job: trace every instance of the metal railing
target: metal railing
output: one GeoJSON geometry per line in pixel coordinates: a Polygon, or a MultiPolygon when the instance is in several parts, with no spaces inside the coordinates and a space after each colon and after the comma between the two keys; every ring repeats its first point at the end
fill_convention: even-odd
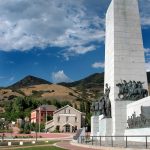
{"type": "Polygon", "coordinates": [[[146,149],[150,148],[150,136],[146,135],[144,136],[80,136],[78,139],[78,143],[91,145],[100,146],[118,147],[122,147],[129,148],[133,147],[136,148],[146,148],[146,149]],[[135,138],[137,139],[134,139],[135,138]]]}

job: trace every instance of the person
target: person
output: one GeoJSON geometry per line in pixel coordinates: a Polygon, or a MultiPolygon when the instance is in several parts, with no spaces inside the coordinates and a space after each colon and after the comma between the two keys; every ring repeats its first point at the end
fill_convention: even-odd
{"type": "Polygon", "coordinates": [[[138,84],[138,88],[143,89],[143,84],[145,84],[139,81],[136,83],[138,84]]]}
{"type": "Polygon", "coordinates": [[[108,99],[110,91],[110,86],[109,88],[107,83],[106,82],[105,94],[105,95],[108,99]]]}
{"type": "Polygon", "coordinates": [[[4,141],[4,138],[5,134],[3,132],[2,137],[2,141],[4,141]]]}
{"type": "Polygon", "coordinates": [[[127,84],[127,83],[124,79],[123,81],[123,88],[124,92],[127,92],[128,89],[127,84]]]}
{"type": "Polygon", "coordinates": [[[128,115],[127,126],[128,124],[127,128],[132,128],[131,119],[128,115]]]}
{"type": "Polygon", "coordinates": [[[137,87],[137,83],[134,81],[133,80],[132,87],[134,91],[137,87]]]}

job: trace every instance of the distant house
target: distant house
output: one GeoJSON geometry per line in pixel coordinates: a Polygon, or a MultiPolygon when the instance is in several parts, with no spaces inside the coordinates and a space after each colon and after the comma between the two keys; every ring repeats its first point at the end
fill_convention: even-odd
{"type": "Polygon", "coordinates": [[[59,109],[54,112],[53,116],[53,120],[49,121],[45,124],[45,129],[50,132],[54,131],[55,130],[59,131],[60,132],[74,132],[78,129],[84,126],[85,124],[85,113],[83,113],[72,107],[68,105],[66,105],[66,106],[59,109]]]}
{"type": "Polygon", "coordinates": [[[39,107],[31,112],[31,123],[40,123],[38,122],[43,123],[45,123],[47,119],[46,118],[46,117],[51,116],[53,116],[53,112],[57,110],[57,108],[53,105],[43,105],[39,107]]]}

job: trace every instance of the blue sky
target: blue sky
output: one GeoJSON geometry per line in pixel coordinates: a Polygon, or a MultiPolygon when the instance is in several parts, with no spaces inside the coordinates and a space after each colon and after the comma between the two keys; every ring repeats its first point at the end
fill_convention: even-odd
{"type": "MultiPolygon", "coordinates": [[[[43,78],[52,82],[66,82],[78,80],[87,76],[93,73],[104,71],[104,57],[105,21],[105,13],[111,0],[37,0],[0,0],[0,86],[6,86],[15,82],[28,75],[32,75],[43,78]]],[[[141,19],[146,61],[146,67],[147,71],[150,70],[150,37],[149,39],[150,31],[150,0],[139,0],[139,4],[141,19]]]]}

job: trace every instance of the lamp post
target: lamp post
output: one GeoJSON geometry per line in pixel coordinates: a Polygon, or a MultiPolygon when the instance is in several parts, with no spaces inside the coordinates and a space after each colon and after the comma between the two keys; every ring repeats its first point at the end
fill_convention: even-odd
{"type": "Polygon", "coordinates": [[[85,127],[86,132],[86,136],[88,139],[88,122],[85,127]]]}
{"type": "Polygon", "coordinates": [[[4,127],[5,123],[3,121],[2,126],[3,133],[2,136],[2,143],[4,140],[4,127]]]}
{"type": "Polygon", "coordinates": [[[39,108],[39,132],[40,134],[40,129],[41,117],[40,106],[39,108]]]}
{"type": "Polygon", "coordinates": [[[36,136],[36,143],[37,141],[37,129],[38,131],[37,127],[37,123],[35,124],[36,136]]]}
{"type": "MultiPolygon", "coordinates": [[[[47,107],[45,107],[46,113],[46,126],[47,124],[47,107]]],[[[46,134],[46,130],[45,128],[45,132],[46,134]]]]}

